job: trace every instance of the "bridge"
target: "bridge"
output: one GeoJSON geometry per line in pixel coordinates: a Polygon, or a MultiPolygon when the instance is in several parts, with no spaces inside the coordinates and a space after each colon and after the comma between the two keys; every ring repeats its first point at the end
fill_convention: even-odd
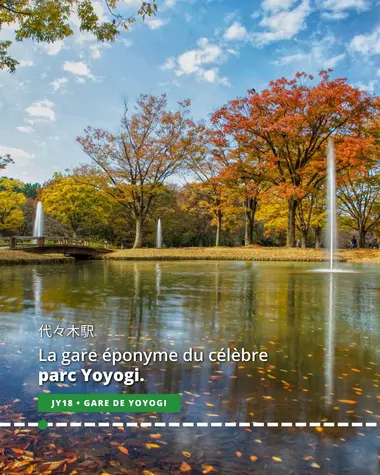
{"type": "Polygon", "coordinates": [[[6,247],[11,250],[17,250],[39,254],[62,254],[73,257],[77,260],[88,259],[101,259],[103,255],[113,252],[106,241],[100,242],[88,241],[90,240],[65,237],[54,237],[14,236],[9,237],[0,237],[0,243],[4,242],[6,247]]]}

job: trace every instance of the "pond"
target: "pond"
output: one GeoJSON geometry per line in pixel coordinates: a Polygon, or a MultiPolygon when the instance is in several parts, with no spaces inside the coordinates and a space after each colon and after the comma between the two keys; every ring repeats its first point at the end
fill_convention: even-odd
{"type": "MultiPolygon", "coordinates": [[[[14,431],[0,429],[0,455],[6,456],[13,446],[33,452],[33,457],[54,461],[65,460],[54,473],[77,470],[79,474],[110,473],[226,473],[291,474],[324,473],[379,474],[380,441],[377,428],[365,427],[366,423],[379,421],[380,346],[380,269],[375,266],[344,266],[350,273],[330,274],[312,271],[316,264],[200,261],[153,262],[80,262],[74,265],[3,267],[0,272],[0,421],[39,421],[36,398],[43,389],[46,393],[181,393],[181,414],[44,414],[47,421],[152,422],[152,428],[52,428],[45,431],[34,430],[14,431]],[[38,371],[64,369],[60,363],[40,363],[38,349],[48,352],[93,350],[99,354],[107,351],[185,351],[190,348],[206,352],[231,349],[268,352],[268,362],[163,362],[141,368],[144,381],[129,387],[114,382],[107,386],[97,383],[47,383],[41,388],[38,384],[38,371]],[[322,422],[348,422],[350,427],[212,427],[210,423],[287,422],[322,422]],[[94,338],[53,335],[41,337],[39,331],[44,324],[54,329],[94,325],[94,338]],[[156,427],[155,422],[207,422],[209,427],[156,427]],[[365,423],[363,427],[352,427],[353,422],[365,423]]],[[[106,363],[97,362],[84,365],[99,371],[112,370],[106,363]]],[[[79,370],[83,365],[74,362],[69,370],[79,370]]],[[[126,365],[117,365],[116,369],[131,369],[126,365]]]]}

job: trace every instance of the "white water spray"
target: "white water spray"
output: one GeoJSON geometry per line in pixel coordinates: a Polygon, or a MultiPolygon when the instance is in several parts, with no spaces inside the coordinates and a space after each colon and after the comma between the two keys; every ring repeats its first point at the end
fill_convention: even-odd
{"type": "Polygon", "coordinates": [[[329,253],[330,271],[335,271],[335,264],[334,259],[337,246],[337,225],[336,202],[336,167],[333,139],[330,138],[328,143],[327,168],[327,193],[328,215],[327,238],[329,253]]]}
{"type": "Polygon", "coordinates": [[[44,235],[44,214],[42,202],[38,202],[36,211],[36,215],[34,223],[33,233],[33,237],[43,237],[44,235]]]}
{"type": "Polygon", "coordinates": [[[157,225],[156,245],[157,250],[162,248],[162,228],[161,219],[159,219],[157,225]]]}

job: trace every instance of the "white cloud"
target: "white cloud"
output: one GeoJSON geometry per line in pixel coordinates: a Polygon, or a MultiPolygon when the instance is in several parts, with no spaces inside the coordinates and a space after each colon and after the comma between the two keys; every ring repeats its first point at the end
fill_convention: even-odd
{"type": "Polygon", "coordinates": [[[15,163],[8,165],[6,169],[2,170],[2,174],[9,177],[22,179],[22,176],[26,176],[30,177],[30,173],[26,174],[25,169],[29,171],[31,170],[30,166],[35,166],[34,160],[35,154],[30,153],[24,150],[24,149],[0,145],[0,155],[10,154],[15,163]]]}
{"type": "Polygon", "coordinates": [[[373,55],[380,54],[380,25],[378,25],[373,31],[372,33],[362,34],[355,36],[350,43],[350,47],[351,51],[365,55],[373,55]]]}
{"type": "Polygon", "coordinates": [[[64,87],[64,85],[68,83],[68,79],[66,77],[62,77],[56,79],[49,84],[50,85],[52,86],[54,92],[56,92],[60,90],[64,87]]]}
{"type": "Polygon", "coordinates": [[[305,53],[296,53],[292,55],[286,55],[279,58],[278,60],[274,61],[274,63],[278,66],[284,66],[295,63],[301,62],[307,60],[309,57],[309,55],[305,53]]]}
{"type": "Polygon", "coordinates": [[[89,67],[86,63],[78,61],[79,62],[66,61],[63,66],[63,70],[67,71],[76,76],[86,77],[95,80],[96,78],[91,72],[90,68],[89,67]]]}
{"type": "Polygon", "coordinates": [[[377,85],[379,84],[379,81],[377,80],[370,80],[367,84],[360,81],[355,85],[356,87],[369,93],[375,93],[377,85]]]}
{"type": "Polygon", "coordinates": [[[331,68],[332,69],[341,61],[346,57],[345,53],[343,53],[332,57],[325,60],[324,60],[323,64],[324,68],[329,69],[331,68]]]}
{"type": "Polygon", "coordinates": [[[201,38],[197,43],[197,48],[182,53],[178,58],[170,57],[160,68],[164,70],[174,70],[176,75],[179,76],[195,75],[197,80],[221,84],[228,85],[228,78],[219,76],[219,68],[216,66],[225,62],[229,54],[228,51],[224,51],[221,46],[212,43],[206,38],[201,38]]]}
{"type": "Polygon", "coordinates": [[[20,126],[16,127],[16,129],[23,133],[29,133],[33,132],[33,128],[30,126],[20,126]]]}
{"type": "Polygon", "coordinates": [[[91,58],[94,59],[100,59],[102,56],[102,50],[105,49],[109,48],[112,46],[106,43],[94,43],[89,46],[91,58]]]}
{"type": "Polygon", "coordinates": [[[363,11],[369,8],[370,4],[369,0],[323,0],[321,7],[328,10],[335,12],[341,12],[347,10],[353,9],[357,11],[363,11]]]}
{"type": "Polygon", "coordinates": [[[45,43],[43,46],[44,51],[45,49],[46,54],[51,55],[57,55],[64,47],[64,42],[61,40],[59,40],[53,43],[45,43]]]}
{"type": "Polygon", "coordinates": [[[273,13],[277,13],[284,10],[289,10],[296,2],[296,0],[264,0],[261,6],[264,11],[270,11],[273,13]]]}
{"type": "Polygon", "coordinates": [[[165,6],[169,8],[173,8],[176,4],[176,0],[165,0],[165,6]]]}
{"type": "Polygon", "coordinates": [[[164,20],[160,18],[150,17],[146,17],[144,21],[150,29],[155,30],[160,28],[164,26],[168,23],[168,20],[164,20]]]}
{"type": "Polygon", "coordinates": [[[341,20],[346,18],[349,16],[348,12],[342,11],[331,11],[329,12],[323,12],[321,15],[322,18],[326,20],[332,21],[341,20]]]}
{"type": "Polygon", "coordinates": [[[30,67],[34,65],[32,64],[34,64],[32,60],[20,60],[19,63],[18,67],[30,67]]]}
{"type": "Polygon", "coordinates": [[[248,39],[249,37],[248,33],[246,29],[242,24],[237,21],[236,21],[225,31],[224,35],[224,39],[228,40],[229,41],[243,41],[248,39]]]}
{"type": "Polygon", "coordinates": [[[291,10],[271,11],[272,14],[265,14],[259,25],[266,29],[266,31],[253,33],[252,36],[253,42],[258,45],[264,45],[275,41],[292,39],[297,33],[306,27],[306,18],[311,12],[309,0],[303,0],[300,4],[291,10]]]}
{"type": "Polygon", "coordinates": [[[307,44],[307,50],[299,51],[289,55],[285,55],[277,59],[274,63],[275,65],[280,66],[297,65],[297,68],[302,68],[311,71],[319,70],[320,68],[327,69],[333,68],[346,57],[346,53],[335,54],[336,44],[336,40],[334,36],[330,35],[318,40],[315,40],[307,44]]]}
{"type": "Polygon", "coordinates": [[[164,64],[159,67],[163,70],[170,70],[175,68],[176,64],[176,59],[173,57],[168,57],[164,64]]]}
{"type": "Polygon", "coordinates": [[[125,47],[129,47],[134,43],[131,40],[127,39],[121,39],[120,41],[125,47]]]}
{"type": "MultiPolygon", "coordinates": [[[[45,100],[33,102],[29,107],[25,109],[29,116],[29,117],[33,117],[37,118],[37,121],[42,122],[55,121],[56,117],[53,108],[55,104],[51,101],[45,99],[45,100]]],[[[33,118],[25,121],[32,124],[36,122],[34,119],[33,118]]]]}

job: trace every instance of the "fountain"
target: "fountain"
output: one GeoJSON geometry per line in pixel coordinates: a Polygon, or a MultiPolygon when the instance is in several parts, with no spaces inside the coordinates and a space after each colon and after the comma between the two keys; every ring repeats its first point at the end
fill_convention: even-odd
{"type": "Polygon", "coordinates": [[[43,237],[44,235],[44,215],[42,202],[38,202],[36,211],[36,215],[34,223],[33,232],[33,237],[43,237]]]}
{"type": "Polygon", "coordinates": [[[159,219],[157,225],[156,245],[157,250],[162,248],[162,228],[161,219],[159,219]]]}
{"type": "Polygon", "coordinates": [[[330,272],[334,272],[335,268],[335,264],[334,260],[337,247],[337,225],[336,202],[336,169],[334,147],[333,140],[331,137],[328,143],[327,166],[327,203],[328,215],[327,238],[329,253],[329,268],[330,272]]]}

